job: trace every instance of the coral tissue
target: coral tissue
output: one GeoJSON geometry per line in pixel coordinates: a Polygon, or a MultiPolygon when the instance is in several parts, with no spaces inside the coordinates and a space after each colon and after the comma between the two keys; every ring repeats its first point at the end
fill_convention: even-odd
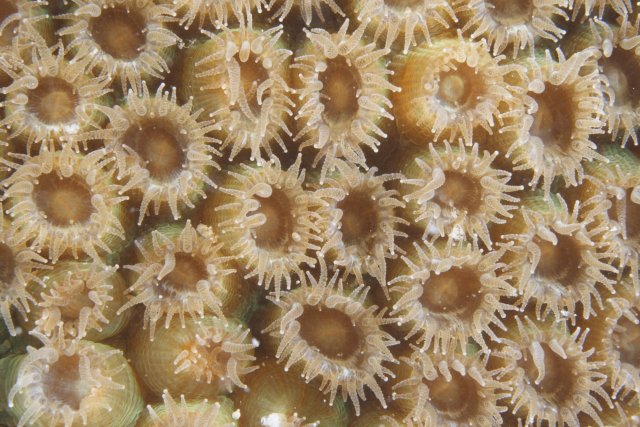
{"type": "Polygon", "coordinates": [[[640,426],[640,2],[621,0],[0,0],[0,427],[318,427],[493,427],[623,427],[640,426]]]}

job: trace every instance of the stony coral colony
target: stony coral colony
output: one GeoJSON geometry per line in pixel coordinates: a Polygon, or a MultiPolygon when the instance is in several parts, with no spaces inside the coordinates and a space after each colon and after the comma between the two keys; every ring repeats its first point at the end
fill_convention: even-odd
{"type": "Polygon", "coordinates": [[[626,0],[0,0],[0,426],[499,426],[640,426],[640,149],[640,4],[626,0]]]}

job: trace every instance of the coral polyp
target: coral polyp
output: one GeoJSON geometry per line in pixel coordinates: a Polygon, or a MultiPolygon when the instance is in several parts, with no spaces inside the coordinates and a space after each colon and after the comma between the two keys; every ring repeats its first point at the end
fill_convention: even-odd
{"type": "Polygon", "coordinates": [[[325,182],[316,192],[326,202],[318,211],[320,218],[319,225],[323,242],[319,254],[343,269],[345,277],[353,274],[357,283],[364,283],[364,275],[370,275],[382,286],[386,286],[387,259],[395,257],[399,240],[407,235],[398,228],[409,223],[399,217],[399,211],[404,205],[398,198],[398,192],[389,188],[388,182],[399,179],[402,175],[390,174],[378,174],[377,168],[371,168],[365,173],[341,163],[335,176],[330,175],[325,182]]]}
{"type": "Polygon", "coordinates": [[[500,413],[507,409],[498,401],[506,396],[508,388],[506,384],[495,379],[496,373],[488,371],[486,367],[486,359],[479,354],[467,356],[462,356],[454,352],[449,355],[428,355],[418,351],[404,361],[412,366],[413,371],[410,378],[399,383],[395,388],[394,396],[412,409],[404,423],[415,426],[449,425],[454,426],[470,425],[487,426],[503,425],[500,413]]]}
{"type": "Polygon", "coordinates": [[[513,393],[508,400],[510,412],[514,414],[520,424],[541,424],[546,423],[551,426],[566,426],[577,427],[581,425],[578,418],[581,414],[588,416],[596,425],[603,425],[597,412],[602,409],[598,398],[611,407],[611,401],[604,389],[606,376],[597,370],[604,365],[592,359],[593,349],[585,349],[583,345],[588,332],[577,328],[573,331],[569,330],[564,320],[557,320],[550,317],[540,321],[534,321],[528,318],[513,317],[508,331],[500,335],[507,340],[496,348],[496,363],[501,366],[498,378],[513,388],[513,393]]]}
{"type": "Polygon", "coordinates": [[[585,181],[575,194],[583,201],[583,207],[586,215],[592,218],[588,225],[595,230],[594,238],[598,240],[601,246],[608,244],[610,253],[614,254],[616,259],[614,264],[621,276],[629,269],[629,275],[636,289],[640,291],[640,259],[639,255],[640,243],[640,230],[636,229],[636,218],[639,213],[640,201],[638,194],[640,182],[640,160],[628,150],[615,145],[605,145],[598,150],[609,163],[596,166],[597,162],[591,162],[585,165],[585,169],[591,177],[590,181],[585,181]],[[603,238],[603,230],[609,231],[603,238]]]}
{"type": "Polygon", "coordinates": [[[370,27],[374,28],[373,40],[379,40],[384,33],[384,45],[388,47],[396,45],[402,48],[402,52],[406,54],[411,46],[424,42],[430,43],[435,37],[450,29],[453,22],[458,22],[452,3],[446,0],[411,0],[407,1],[381,0],[360,0],[355,3],[355,11],[360,22],[369,22],[370,27]]]}
{"type": "Polygon", "coordinates": [[[96,68],[109,75],[120,80],[123,94],[127,92],[127,85],[140,90],[144,78],[161,78],[168,72],[172,48],[179,42],[179,38],[167,27],[167,22],[175,16],[174,8],[150,1],[126,0],[73,0],[73,6],[70,12],[58,16],[64,23],[58,34],[68,41],[66,46],[80,57],[87,57],[96,68]]]}
{"type": "Polygon", "coordinates": [[[346,405],[339,397],[330,405],[327,401],[326,396],[312,384],[305,383],[304,379],[286,372],[271,358],[264,360],[261,368],[249,374],[244,378],[248,389],[235,391],[232,396],[241,415],[238,423],[239,427],[249,427],[263,425],[271,426],[302,427],[311,427],[320,425],[337,426],[346,424],[348,418],[346,405]]]}
{"type": "Polygon", "coordinates": [[[497,339],[490,326],[495,325],[500,328],[505,328],[502,320],[510,310],[516,309],[505,298],[515,296],[515,291],[500,274],[502,252],[496,251],[484,254],[471,245],[460,245],[452,246],[439,242],[435,245],[414,246],[403,259],[405,266],[396,267],[390,293],[392,297],[393,310],[391,315],[397,317],[401,326],[408,322],[408,337],[416,336],[423,350],[429,350],[435,353],[449,353],[452,348],[459,347],[465,353],[468,341],[472,339],[484,349],[488,350],[485,334],[492,339],[497,339]]]}
{"type": "Polygon", "coordinates": [[[121,351],[106,345],[87,341],[76,341],[68,342],[60,340],[51,341],[41,337],[45,345],[39,348],[28,347],[28,354],[6,358],[0,361],[0,368],[5,374],[0,384],[3,388],[2,393],[8,398],[2,404],[19,427],[30,426],[42,427],[54,425],[68,427],[83,424],[104,427],[117,425],[128,426],[134,423],[142,409],[143,403],[139,388],[133,373],[121,351]]]}
{"type": "Polygon", "coordinates": [[[603,91],[608,100],[604,106],[607,125],[612,141],[620,138],[623,146],[631,139],[634,145],[638,145],[638,129],[640,125],[640,95],[638,91],[639,83],[636,71],[640,64],[640,52],[638,52],[638,40],[640,20],[633,22],[625,22],[619,27],[609,26],[600,21],[595,21],[584,37],[592,38],[597,46],[602,46],[598,53],[598,66],[604,82],[603,91]]]}
{"type": "Polygon", "coordinates": [[[292,9],[297,8],[299,11],[306,25],[309,26],[315,13],[322,22],[325,18],[323,11],[327,8],[335,15],[338,15],[344,17],[344,12],[342,9],[342,3],[331,0],[273,0],[269,2],[269,8],[274,9],[273,17],[278,19],[281,23],[289,15],[292,9]]]}
{"type": "Polygon", "coordinates": [[[152,340],[149,331],[138,330],[130,343],[130,352],[134,369],[140,374],[144,383],[149,390],[159,397],[166,389],[173,395],[184,395],[189,399],[214,397],[221,393],[231,392],[235,387],[246,388],[242,377],[258,368],[254,364],[254,344],[249,330],[234,322],[228,322],[215,316],[207,316],[197,319],[189,318],[182,325],[174,321],[168,328],[158,328],[152,340]]]}
{"type": "Polygon", "coordinates": [[[0,5],[0,56],[10,55],[16,52],[16,48],[19,50],[35,42],[46,44],[54,25],[51,25],[50,18],[46,13],[47,0],[4,0],[0,5]]]}
{"type": "Polygon", "coordinates": [[[469,32],[472,39],[483,38],[487,41],[494,54],[499,54],[511,46],[514,59],[520,51],[528,47],[532,52],[538,38],[551,40],[555,42],[562,38],[566,31],[555,22],[568,17],[562,7],[566,5],[566,0],[547,0],[541,1],[525,0],[457,0],[456,7],[456,12],[464,24],[462,31],[469,32]]]}
{"type": "MultiPolygon", "coordinates": [[[[638,405],[637,400],[633,398],[633,396],[622,398],[620,398],[613,401],[613,406],[611,407],[605,405],[600,414],[603,425],[615,427],[625,427],[631,423],[636,423],[640,418],[640,408],[638,405]]],[[[590,418],[584,415],[579,419],[582,424],[589,422],[590,418]]]]}
{"type": "Polygon", "coordinates": [[[636,293],[632,284],[629,280],[625,280],[616,287],[617,293],[606,300],[602,310],[597,311],[599,316],[583,323],[590,329],[586,344],[595,348],[593,359],[603,363],[603,371],[606,372],[613,397],[624,396],[632,390],[636,390],[640,385],[640,376],[637,369],[640,364],[640,321],[638,317],[640,313],[640,299],[636,293]]]}
{"type": "Polygon", "coordinates": [[[391,106],[388,94],[399,89],[386,81],[389,73],[382,59],[390,50],[376,48],[375,44],[363,43],[362,38],[366,25],[360,25],[352,34],[348,34],[350,20],[346,20],[337,33],[330,33],[322,29],[306,30],[308,41],[298,50],[295,64],[291,66],[296,74],[294,89],[299,98],[298,112],[295,116],[298,132],[294,139],[300,143],[299,149],[312,147],[317,150],[313,166],[322,161],[321,175],[334,170],[338,159],[345,158],[348,162],[366,167],[366,157],[363,147],[377,152],[381,140],[387,136],[381,127],[383,119],[394,119],[388,110],[391,106]]]}
{"type": "Polygon", "coordinates": [[[477,143],[469,149],[461,143],[454,145],[446,143],[437,145],[429,144],[428,150],[411,151],[400,163],[404,177],[401,181],[403,198],[408,202],[403,214],[410,223],[420,226],[424,231],[424,238],[430,240],[446,236],[451,240],[463,241],[469,238],[473,240],[481,239],[487,247],[491,247],[491,239],[488,228],[491,223],[500,224],[512,217],[511,213],[519,199],[510,194],[522,188],[509,184],[510,173],[493,167],[492,163],[497,155],[485,151],[481,153],[477,143]]]}
{"type": "Polygon", "coordinates": [[[291,113],[292,102],[289,98],[289,61],[292,54],[280,39],[283,33],[282,26],[272,27],[265,31],[254,29],[251,21],[240,20],[238,28],[223,27],[216,33],[206,32],[208,40],[190,47],[185,54],[188,64],[182,74],[183,97],[192,97],[196,108],[201,108],[222,126],[222,148],[230,147],[229,159],[233,160],[242,150],[249,149],[252,160],[261,161],[265,152],[268,158],[273,152],[272,146],[275,142],[286,151],[283,135],[291,135],[286,119],[291,113]]]}
{"type": "Polygon", "coordinates": [[[118,171],[117,177],[123,184],[120,194],[130,194],[140,201],[138,224],[142,223],[151,205],[153,215],[158,215],[162,207],[168,207],[175,220],[179,219],[184,208],[193,208],[198,198],[204,197],[206,187],[216,187],[210,176],[211,170],[220,168],[215,160],[220,154],[215,147],[220,141],[207,135],[218,128],[214,121],[199,119],[200,112],[193,112],[191,102],[178,106],[175,86],[170,92],[164,90],[164,85],[160,84],[153,97],[144,82],[140,93],[129,90],[124,108],[111,108],[103,107],[99,110],[109,118],[107,129],[80,135],[82,139],[104,138],[106,147],[115,154],[118,171]]]}
{"type": "Polygon", "coordinates": [[[222,398],[214,402],[210,402],[206,399],[198,400],[186,400],[183,394],[177,403],[169,393],[165,391],[162,395],[163,404],[152,405],[147,405],[147,412],[141,416],[136,426],[141,427],[189,427],[193,426],[204,427],[232,427],[236,425],[237,413],[233,411],[233,405],[228,399],[222,398]]]}
{"type": "Polygon", "coordinates": [[[567,310],[572,318],[578,314],[578,306],[582,307],[582,317],[588,318],[592,313],[592,305],[602,305],[600,294],[601,287],[613,292],[613,280],[609,277],[618,270],[608,261],[616,255],[608,245],[598,238],[603,229],[594,226],[596,210],[590,211],[590,215],[582,218],[578,203],[571,210],[560,196],[554,196],[548,201],[543,201],[542,195],[525,199],[521,209],[510,224],[500,229],[504,233],[502,237],[507,242],[506,269],[513,277],[514,283],[519,292],[522,306],[534,307],[538,317],[549,312],[559,318],[561,311],[567,310]]]}
{"type": "Polygon", "coordinates": [[[232,21],[245,19],[245,15],[250,15],[254,8],[260,13],[263,8],[267,8],[269,4],[264,0],[246,0],[234,1],[226,0],[222,1],[214,0],[174,0],[175,10],[179,18],[179,22],[185,29],[189,29],[194,22],[197,22],[199,28],[203,28],[209,23],[218,28],[226,26],[232,21]]]}
{"type": "Polygon", "coordinates": [[[81,132],[98,128],[101,124],[96,107],[105,102],[105,95],[111,91],[108,87],[110,80],[108,76],[104,74],[94,77],[88,73],[91,67],[90,58],[77,58],[67,60],[65,47],[61,43],[51,50],[46,46],[37,46],[29,62],[21,64],[18,72],[6,67],[5,71],[13,80],[9,85],[3,88],[5,113],[0,125],[6,128],[10,139],[19,139],[26,143],[29,150],[34,143],[49,143],[53,142],[74,143],[74,138],[81,132]]]}
{"type": "Polygon", "coordinates": [[[640,420],[640,0],[0,0],[0,427],[217,427],[631,427],[640,420]]]}
{"type": "Polygon", "coordinates": [[[473,42],[460,37],[439,38],[431,44],[422,44],[413,49],[406,55],[395,55],[393,69],[396,73],[390,81],[402,90],[392,95],[393,111],[400,132],[414,144],[424,145],[431,140],[456,142],[460,139],[470,146],[474,141],[474,129],[485,129],[488,133],[499,113],[498,107],[502,101],[516,106],[518,102],[514,95],[516,88],[505,79],[506,74],[521,71],[517,64],[505,64],[503,56],[493,57],[487,50],[486,42],[473,42]]]}
{"type": "Polygon", "coordinates": [[[157,323],[162,320],[166,329],[170,326],[174,317],[178,315],[181,326],[185,326],[185,315],[200,319],[207,312],[223,317],[222,300],[228,291],[228,276],[235,271],[227,266],[227,258],[221,254],[221,244],[205,230],[194,228],[188,220],[185,226],[171,225],[161,226],[136,241],[137,255],[136,263],[125,267],[135,272],[135,276],[128,291],[134,295],[119,308],[120,313],[138,304],[144,305],[143,327],[149,329],[150,339],[154,338],[157,323]]]}
{"type": "Polygon", "coordinates": [[[584,174],[582,162],[597,159],[596,144],[591,140],[591,136],[602,133],[604,110],[603,94],[601,90],[601,79],[595,66],[595,54],[593,49],[585,49],[566,58],[560,50],[556,51],[559,60],[554,60],[548,50],[541,56],[525,60],[528,75],[520,83],[526,91],[522,115],[514,114],[507,120],[507,126],[495,137],[499,142],[496,147],[505,151],[513,164],[513,171],[522,171],[530,177],[530,185],[534,187],[540,184],[544,188],[545,194],[549,194],[552,182],[557,177],[562,177],[566,186],[575,186],[583,180],[584,174]]]}
{"type": "Polygon", "coordinates": [[[17,239],[31,241],[30,246],[38,251],[44,251],[53,263],[66,254],[75,257],[87,255],[100,264],[104,255],[110,253],[125,236],[122,202],[128,199],[119,194],[120,186],[113,181],[112,158],[103,148],[83,155],[77,153],[68,145],[59,150],[52,149],[42,144],[38,156],[14,155],[18,163],[4,160],[4,163],[15,169],[12,175],[3,181],[5,202],[17,239]]]}
{"type": "Polygon", "coordinates": [[[299,156],[297,160],[288,170],[282,170],[279,161],[275,159],[260,166],[243,164],[238,168],[229,169],[229,175],[220,181],[221,188],[209,197],[203,205],[203,222],[213,227],[231,254],[238,258],[247,273],[245,278],[257,277],[258,284],[268,289],[273,285],[277,294],[284,285],[288,290],[296,279],[304,281],[303,267],[315,265],[315,259],[308,255],[308,250],[318,250],[318,215],[315,211],[322,203],[322,199],[312,192],[303,189],[304,171],[300,167],[301,160],[299,156]]]}
{"type": "Polygon", "coordinates": [[[333,402],[339,392],[345,401],[349,397],[355,408],[356,414],[360,414],[360,402],[366,400],[365,389],[371,390],[382,406],[386,407],[386,402],[378,381],[385,381],[392,374],[387,365],[396,362],[389,348],[397,341],[380,327],[389,322],[375,306],[368,306],[365,302],[367,291],[363,284],[350,292],[344,290],[342,282],[337,280],[338,272],[329,277],[325,265],[321,263],[320,274],[316,277],[308,275],[309,283],[298,289],[282,293],[279,299],[269,298],[276,306],[271,308],[277,312],[277,318],[265,331],[278,340],[276,359],[284,361],[284,370],[299,369],[307,382],[318,378],[321,390],[329,394],[329,403],[333,402]]]}
{"type": "Polygon", "coordinates": [[[12,308],[20,314],[24,320],[27,320],[27,315],[30,310],[30,304],[34,302],[34,297],[29,293],[29,283],[42,283],[37,276],[38,271],[46,267],[47,260],[28,247],[24,239],[17,239],[9,222],[3,212],[0,212],[0,267],[0,311],[0,315],[11,335],[16,335],[16,329],[11,312],[12,308]]]}
{"type": "Polygon", "coordinates": [[[101,341],[119,333],[124,329],[130,316],[117,314],[118,308],[124,303],[126,284],[121,274],[117,272],[117,267],[111,267],[85,262],[63,261],[56,264],[52,270],[46,270],[40,273],[41,283],[35,286],[33,313],[30,317],[30,324],[43,335],[54,336],[59,333],[68,338],[101,341]]]}
{"type": "Polygon", "coordinates": [[[628,13],[632,11],[632,0],[569,0],[568,5],[573,11],[572,19],[578,19],[582,14],[585,16],[594,15],[601,17],[604,15],[606,8],[609,8],[621,16],[627,16],[628,13]]]}

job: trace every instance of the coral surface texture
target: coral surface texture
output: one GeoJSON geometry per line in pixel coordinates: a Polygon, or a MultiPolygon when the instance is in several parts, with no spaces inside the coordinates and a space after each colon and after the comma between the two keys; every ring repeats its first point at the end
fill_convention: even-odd
{"type": "Polygon", "coordinates": [[[640,427],[640,0],[0,0],[0,427],[640,427]]]}

